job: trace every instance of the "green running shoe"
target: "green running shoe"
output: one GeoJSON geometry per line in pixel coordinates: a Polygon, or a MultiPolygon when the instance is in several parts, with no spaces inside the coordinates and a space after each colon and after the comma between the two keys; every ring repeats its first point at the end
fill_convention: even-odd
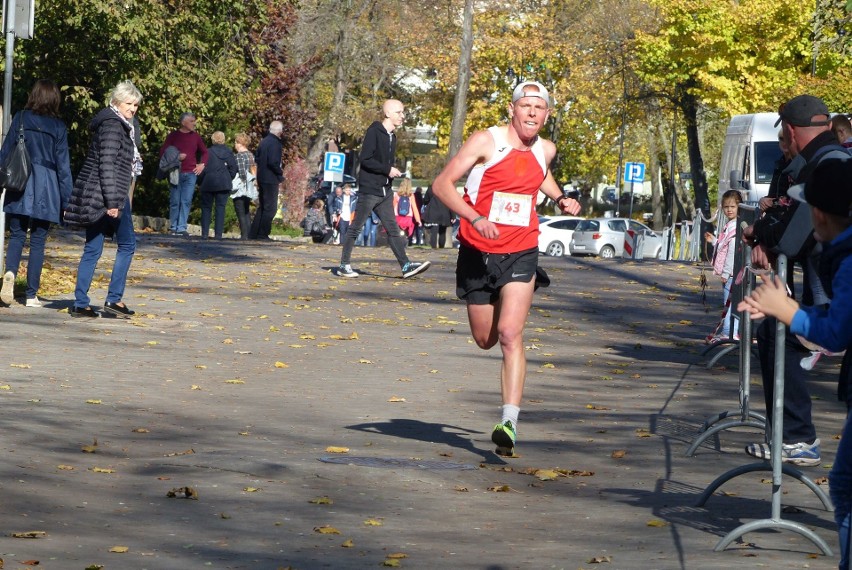
{"type": "Polygon", "coordinates": [[[516,432],[515,427],[510,420],[506,420],[504,423],[496,425],[492,433],[492,440],[498,448],[495,451],[498,455],[513,456],[516,437],[516,432]]]}

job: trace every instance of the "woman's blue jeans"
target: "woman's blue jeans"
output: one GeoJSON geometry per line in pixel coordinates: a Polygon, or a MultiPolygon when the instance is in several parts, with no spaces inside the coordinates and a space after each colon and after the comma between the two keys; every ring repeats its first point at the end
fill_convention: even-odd
{"type": "Polygon", "coordinates": [[[27,282],[26,295],[27,299],[35,298],[40,287],[40,282],[44,259],[45,245],[51,223],[45,220],[41,220],[15,214],[8,214],[10,236],[6,256],[5,269],[17,275],[28,230],[30,234],[30,249],[27,266],[27,282]]]}
{"type": "Polygon", "coordinates": [[[111,303],[118,303],[123,299],[127,277],[134,253],[136,243],[130,204],[126,203],[118,218],[114,219],[105,215],[99,220],[86,228],[86,240],[83,252],[78,268],[75,292],[75,307],[82,309],[90,306],[90,300],[88,292],[92,282],[97,264],[103,251],[105,236],[111,232],[117,247],[108,292],[105,301],[111,303]]]}

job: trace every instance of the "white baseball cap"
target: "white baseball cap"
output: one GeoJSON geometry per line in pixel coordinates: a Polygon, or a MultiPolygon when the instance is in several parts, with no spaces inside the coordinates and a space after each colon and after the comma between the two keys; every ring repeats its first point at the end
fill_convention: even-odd
{"type": "Polygon", "coordinates": [[[550,99],[548,90],[541,83],[534,81],[529,81],[518,84],[513,91],[512,100],[512,104],[524,97],[537,97],[543,99],[550,107],[550,99]],[[528,89],[531,87],[534,87],[538,90],[528,89]]]}

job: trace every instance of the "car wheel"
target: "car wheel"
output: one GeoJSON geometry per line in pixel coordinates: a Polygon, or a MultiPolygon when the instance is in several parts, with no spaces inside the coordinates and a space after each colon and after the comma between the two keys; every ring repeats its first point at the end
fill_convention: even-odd
{"type": "Polygon", "coordinates": [[[602,248],[599,254],[600,257],[604,259],[611,259],[615,257],[615,250],[611,245],[606,245],[602,247],[602,248]]]}
{"type": "Polygon", "coordinates": [[[553,241],[546,247],[545,254],[549,256],[555,256],[559,257],[565,255],[565,247],[561,242],[557,241],[553,241]]]}

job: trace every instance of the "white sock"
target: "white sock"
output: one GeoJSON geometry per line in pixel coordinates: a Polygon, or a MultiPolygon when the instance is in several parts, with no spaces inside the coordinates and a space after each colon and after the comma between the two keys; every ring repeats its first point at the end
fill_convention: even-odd
{"type": "Polygon", "coordinates": [[[517,427],[518,419],[520,408],[517,406],[509,404],[504,404],[502,407],[502,417],[501,424],[508,420],[511,421],[513,426],[517,427]]]}

